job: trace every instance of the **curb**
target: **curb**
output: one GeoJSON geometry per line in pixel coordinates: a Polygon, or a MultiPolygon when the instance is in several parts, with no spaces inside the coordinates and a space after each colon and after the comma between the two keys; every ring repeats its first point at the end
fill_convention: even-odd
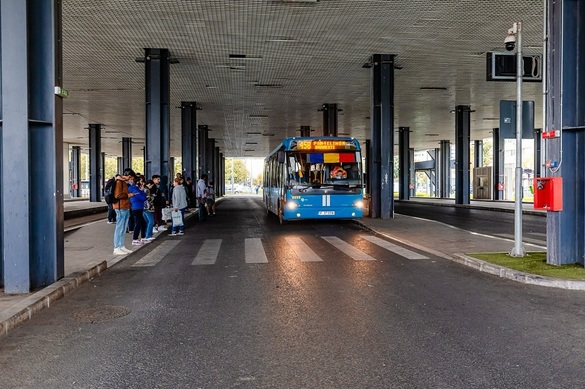
{"type": "MultiPolygon", "coordinates": [[[[75,272],[46,287],[22,300],[0,313],[0,338],[1,338],[25,322],[31,319],[33,315],[45,308],[49,308],[51,304],[60,299],[82,285],[123,260],[129,255],[115,257],[104,261],[86,271],[75,272]]],[[[198,213],[194,211],[184,215],[186,220],[198,213]]],[[[80,228],[84,225],[80,225],[72,229],[80,228]]]]}
{"type": "Polygon", "coordinates": [[[46,287],[12,306],[0,314],[0,338],[6,335],[20,325],[25,322],[31,319],[33,315],[43,309],[50,307],[51,304],[68,294],[78,287],[104,272],[108,267],[107,261],[104,261],[86,271],[73,273],[46,287]]]}
{"type": "Polygon", "coordinates": [[[528,284],[572,290],[585,290],[585,281],[564,279],[559,279],[543,276],[535,275],[518,271],[512,269],[497,265],[475,258],[470,257],[462,253],[455,253],[452,260],[456,262],[480,271],[518,282],[528,284]]]}

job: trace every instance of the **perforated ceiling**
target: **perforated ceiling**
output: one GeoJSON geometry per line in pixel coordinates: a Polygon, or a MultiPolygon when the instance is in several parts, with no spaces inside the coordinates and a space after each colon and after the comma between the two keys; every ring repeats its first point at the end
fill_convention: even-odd
{"type": "MultiPolygon", "coordinates": [[[[527,54],[542,53],[543,2],[532,0],[501,1],[489,0],[287,0],[63,0],[64,81],[71,96],[65,100],[65,141],[86,146],[88,123],[101,123],[104,127],[102,150],[111,155],[121,155],[121,137],[131,137],[135,140],[134,155],[140,155],[144,137],[144,65],[134,60],[144,56],[144,48],[168,48],[179,63],[171,65],[171,155],[180,156],[181,124],[179,107],[182,101],[195,101],[202,108],[198,113],[198,124],[207,124],[225,156],[265,156],[283,137],[296,135],[300,126],[310,126],[316,135],[322,134],[323,114],[317,110],[325,103],[338,103],[338,132],[356,137],[362,141],[370,136],[370,98],[371,70],[362,67],[372,54],[395,54],[398,68],[395,73],[395,127],[404,126],[411,128],[411,146],[417,149],[434,148],[441,139],[454,140],[454,116],[450,112],[459,104],[472,105],[472,139],[488,138],[493,127],[498,127],[499,100],[516,98],[515,82],[485,82],[485,52],[503,50],[503,39],[514,21],[523,20],[524,49],[527,54]],[[230,58],[231,55],[251,57],[246,59],[230,58]]],[[[536,101],[536,127],[541,126],[542,83],[524,83],[524,100],[536,101]]]]}

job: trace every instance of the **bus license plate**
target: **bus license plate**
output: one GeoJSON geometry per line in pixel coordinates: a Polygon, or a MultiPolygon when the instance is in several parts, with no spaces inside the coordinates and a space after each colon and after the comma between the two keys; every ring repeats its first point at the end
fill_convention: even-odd
{"type": "Polygon", "coordinates": [[[319,210],[318,215],[322,216],[321,215],[325,216],[325,215],[329,216],[331,215],[335,215],[335,211],[320,211],[319,210]]]}

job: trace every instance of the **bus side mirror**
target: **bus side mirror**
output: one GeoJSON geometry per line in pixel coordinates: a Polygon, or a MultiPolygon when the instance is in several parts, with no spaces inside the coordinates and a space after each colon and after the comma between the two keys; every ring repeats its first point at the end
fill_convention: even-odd
{"type": "Polygon", "coordinates": [[[281,164],[285,163],[285,152],[283,151],[279,151],[278,154],[278,162],[281,164]]]}

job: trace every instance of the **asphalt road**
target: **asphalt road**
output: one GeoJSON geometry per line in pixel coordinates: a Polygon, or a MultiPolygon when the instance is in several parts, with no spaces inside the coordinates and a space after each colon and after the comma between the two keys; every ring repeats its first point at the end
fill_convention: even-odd
{"type": "Polygon", "coordinates": [[[380,246],[375,236],[351,222],[303,222],[280,225],[275,215],[266,216],[258,197],[231,197],[222,202],[215,217],[188,225],[184,236],[159,239],[75,291],[0,340],[0,388],[582,388],[585,377],[583,293],[530,286],[490,276],[416,250],[396,253],[380,246]]]}
{"type": "MultiPolygon", "coordinates": [[[[414,202],[400,201],[395,203],[395,212],[400,214],[439,221],[449,225],[469,231],[489,235],[513,239],[515,216],[513,212],[503,212],[484,209],[422,204],[414,202]]],[[[522,216],[522,229],[524,242],[546,245],[546,215],[538,215],[526,214],[522,216]]]]}

